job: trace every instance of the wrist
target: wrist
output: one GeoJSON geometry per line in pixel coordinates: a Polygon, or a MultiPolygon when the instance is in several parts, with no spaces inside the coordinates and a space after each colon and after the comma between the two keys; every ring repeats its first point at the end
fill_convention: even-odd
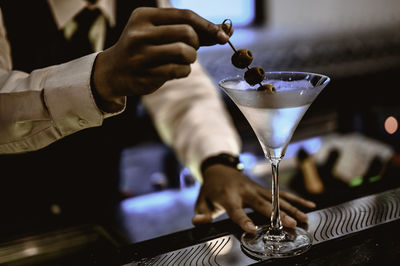
{"type": "Polygon", "coordinates": [[[124,107],[125,101],[123,96],[111,96],[111,91],[110,87],[105,79],[108,75],[105,70],[103,66],[106,65],[102,62],[103,60],[103,52],[99,53],[94,62],[91,74],[90,81],[90,85],[93,96],[97,106],[100,110],[106,113],[116,113],[122,111],[124,107]]]}
{"type": "Polygon", "coordinates": [[[227,166],[238,170],[241,171],[243,170],[243,166],[239,159],[239,158],[240,157],[225,153],[220,153],[220,154],[206,158],[201,164],[200,168],[202,174],[210,167],[218,164],[227,166]]]}

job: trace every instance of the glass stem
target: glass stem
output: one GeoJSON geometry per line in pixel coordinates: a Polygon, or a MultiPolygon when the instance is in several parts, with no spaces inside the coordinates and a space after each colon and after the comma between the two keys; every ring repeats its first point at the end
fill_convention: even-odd
{"type": "Polygon", "coordinates": [[[279,185],[278,170],[280,159],[271,159],[270,162],[271,162],[272,174],[272,203],[271,224],[271,232],[269,233],[276,234],[281,234],[282,226],[281,220],[280,217],[279,196],[279,185]]]}

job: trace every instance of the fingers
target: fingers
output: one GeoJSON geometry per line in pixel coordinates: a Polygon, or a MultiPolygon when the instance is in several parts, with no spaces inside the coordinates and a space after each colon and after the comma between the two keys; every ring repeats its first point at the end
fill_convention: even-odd
{"type": "MultiPolygon", "coordinates": [[[[196,215],[192,222],[196,223],[206,221],[210,221],[210,217],[215,210],[215,208],[208,206],[206,201],[201,197],[208,198],[214,207],[218,206],[222,209],[224,209],[232,221],[240,226],[245,231],[251,233],[255,233],[256,229],[255,225],[245,212],[243,208],[247,206],[269,218],[272,212],[271,190],[267,190],[235,170],[217,165],[208,168],[203,177],[204,181],[199,198],[200,199],[197,204],[196,215]]],[[[288,227],[295,227],[298,221],[303,222],[307,221],[308,216],[290,203],[286,198],[311,206],[312,204],[301,198],[290,193],[284,192],[280,198],[280,218],[283,226],[288,227]]]]}
{"type": "Polygon", "coordinates": [[[201,224],[207,223],[211,223],[213,219],[212,216],[212,211],[209,207],[207,203],[205,198],[201,196],[200,195],[196,203],[195,210],[195,215],[192,220],[192,223],[196,225],[201,224]]]}
{"type": "Polygon", "coordinates": [[[246,205],[247,205],[253,209],[254,210],[264,215],[269,216],[270,216],[272,209],[271,202],[265,199],[263,196],[256,192],[257,193],[252,193],[250,192],[246,197],[244,201],[246,205]]]}
{"type": "Polygon", "coordinates": [[[182,42],[174,43],[160,45],[155,45],[144,47],[141,52],[135,55],[135,64],[139,65],[143,68],[152,67],[165,64],[172,64],[170,63],[178,64],[187,65],[195,62],[197,55],[196,50],[192,47],[182,42]]]}
{"type": "Polygon", "coordinates": [[[230,19],[226,19],[221,23],[223,24],[218,25],[228,36],[232,36],[234,31],[232,24],[232,21],[230,19]]]}
{"type": "MultiPolygon", "coordinates": [[[[251,233],[256,233],[256,227],[250,218],[246,214],[240,206],[232,206],[230,207],[225,207],[227,213],[233,222],[237,224],[245,231],[251,233]]],[[[209,208],[207,203],[205,199],[199,198],[196,204],[195,215],[192,220],[192,223],[196,225],[201,224],[208,223],[212,222],[213,211],[209,208]]]]}
{"type": "Polygon", "coordinates": [[[280,216],[282,224],[285,227],[289,227],[291,228],[296,227],[297,223],[297,221],[290,216],[285,212],[284,211],[280,211],[280,216]]]}
{"type": "MultiPolygon", "coordinates": [[[[289,198],[291,202],[296,202],[306,206],[312,206],[311,202],[303,199],[291,193],[287,192],[280,192],[280,200],[281,216],[282,222],[284,226],[289,226],[295,224],[296,221],[292,218],[295,218],[300,221],[306,223],[308,220],[308,216],[303,212],[294,206],[285,199],[289,198]]],[[[269,216],[271,212],[271,203],[270,203],[272,199],[270,191],[266,190],[262,188],[258,190],[257,189],[257,193],[266,201],[269,206],[267,208],[267,216],[269,216]]],[[[254,198],[252,201],[255,202],[254,198]]],[[[265,212],[260,212],[263,213],[265,212]]]]}
{"type": "Polygon", "coordinates": [[[118,41],[112,46],[101,53],[96,61],[94,76],[96,86],[103,88],[99,93],[102,99],[114,99],[119,96],[136,95],[144,95],[154,92],[168,80],[186,77],[191,71],[190,64],[195,62],[197,56],[196,51],[201,45],[208,44],[208,45],[227,42],[228,36],[223,32],[222,28],[206,20],[189,10],[149,8],[137,8],[132,13],[118,41]]]}
{"type": "Polygon", "coordinates": [[[221,27],[201,17],[192,11],[191,10],[168,8],[164,8],[162,9],[158,9],[157,12],[152,12],[149,16],[150,21],[155,25],[185,24],[191,25],[197,33],[200,38],[200,45],[210,45],[219,43],[222,44],[226,43],[229,39],[228,35],[223,31],[221,27]]]}
{"type": "Polygon", "coordinates": [[[148,75],[151,77],[158,79],[162,79],[166,81],[169,80],[173,79],[177,79],[186,77],[190,74],[191,70],[191,69],[190,65],[184,65],[172,63],[168,64],[167,64],[155,67],[147,70],[148,75]]]}
{"type": "Polygon", "coordinates": [[[315,208],[316,206],[317,205],[313,202],[308,200],[306,200],[294,194],[287,192],[280,192],[280,196],[284,198],[289,201],[297,203],[309,208],[315,208]]]}
{"type": "Polygon", "coordinates": [[[179,24],[177,25],[162,25],[152,28],[153,32],[147,36],[146,40],[154,44],[159,44],[179,42],[183,42],[191,46],[197,50],[199,47],[199,38],[195,30],[190,25],[184,24],[179,24]]]}
{"type": "MultiPolygon", "coordinates": [[[[260,213],[265,215],[266,217],[270,217],[272,210],[272,205],[270,201],[266,199],[263,195],[256,193],[251,193],[247,198],[246,202],[251,208],[260,213]]],[[[283,205],[280,199],[280,205],[282,209],[289,210],[290,215],[285,212],[281,210],[280,213],[281,219],[283,226],[288,227],[295,227],[297,224],[296,220],[292,218],[293,214],[296,213],[296,218],[303,222],[306,222],[307,216],[299,210],[287,202],[283,202],[283,205]]]]}
{"type": "Polygon", "coordinates": [[[241,204],[236,205],[235,203],[238,201],[230,201],[230,203],[228,204],[222,204],[224,207],[227,213],[233,222],[237,224],[245,231],[249,233],[255,233],[256,231],[256,227],[252,221],[247,215],[244,211],[241,205],[241,204]]]}
{"type": "Polygon", "coordinates": [[[308,221],[308,217],[305,213],[301,211],[297,208],[285,200],[281,198],[280,201],[280,206],[283,210],[287,211],[290,215],[291,216],[296,218],[300,221],[302,222],[306,222],[308,221]]]}

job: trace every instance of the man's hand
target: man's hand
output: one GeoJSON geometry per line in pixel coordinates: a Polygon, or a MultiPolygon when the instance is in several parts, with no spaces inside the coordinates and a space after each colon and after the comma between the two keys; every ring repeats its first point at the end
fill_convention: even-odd
{"type": "Polygon", "coordinates": [[[156,90],[169,80],[188,76],[191,70],[190,65],[196,60],[197,54],[196,50],[201,46],[206,45],[223,44],[227,42],[229,38],[220,25],[213,24],[189,10],[171,8],[167,9],[153,8],[138,8],[133,11],[127,24],[117,43],[98,55],[95,65],[94,74],[94,83],[98,94],[101,100],[113,102],[118,100],[121,96],[140,95],[149,94],[156,90]]]}
{"type": "MultiPolygon", "coordinates": [[[[195,211],[195,215],[192,220],[193,224],[200,224],[212,222],[213,219],[226,211],[230,218],[245,231],[251,233],[255,233],[256,229],[254,224],[244,211],[242,207],[250,207],[254,210],[269,217],[272,211],[271,196],[271,191],[263,188],[237,170],[227,166],[216,164],[206,169],[203,176],[203,183],[196,204],[195,211]]],[[[292,205],[290,202],[297,203],[309,208],[314,208],[315,204],[291,193],[281,191],[280,195],[281,219],[284,226],[289,227],[295,227],[297,223],[295,219],[303,222],[307,222],[307,215],[292,205]]]]}

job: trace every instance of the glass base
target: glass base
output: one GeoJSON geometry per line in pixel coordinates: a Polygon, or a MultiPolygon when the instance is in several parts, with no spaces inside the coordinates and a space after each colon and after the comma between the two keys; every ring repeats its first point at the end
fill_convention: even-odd
{"type": "Polygon", "coordinates": [[[242,250],[251,257],[262,260],[273,258],[279,258],[295,256],[305,252],[312,246],[312,238],[310,234],[303,229],[298,227],[294,228],[283,228],[280,234],[271,233],[269,225],[265,225],[257,228],[256,234],[242,233],[241,242],[242,250]]]}

